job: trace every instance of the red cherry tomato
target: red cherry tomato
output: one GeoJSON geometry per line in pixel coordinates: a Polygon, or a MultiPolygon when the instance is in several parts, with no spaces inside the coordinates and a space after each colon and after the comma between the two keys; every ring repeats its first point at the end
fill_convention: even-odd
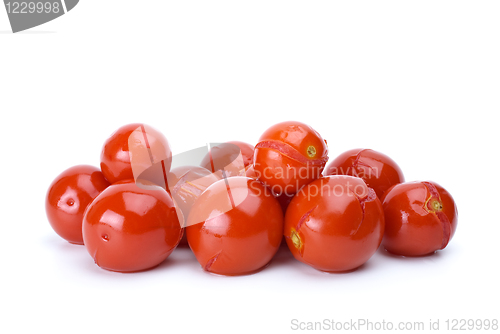
{"type": "MultiPolygon", "coordinates": [[[[254,148],[249,144],[238,141],[228,141],[230,142],[220,144],[213,147],[211,149],[204,157],[199,165],[215,173],[215,172],[225,169],[225,177],[236,176],[245,176],[245,172],[248,167],[252,165],[253,161],[254,148]],[[236,160],[241,153],[241,161],[236,160]]],[[[219,173],[221,178],[223,177],[222,173],[219,173]]]]}
{"type": "Polygon", "coordinates": [[[363,265],[377,250],[382,240],[384,229],[384,218],[381,204],[373,189],[367,187],[362,179],[349,176],[327,176],[316,180],[301,189],[294,197],[288,207],[285,218],[285,227],[284,232],[288,246],[296,259],[319,270],[327,272],[342,272],[351,271],[363,265]]]}
{"type": "Polygon", "coordinates": [[[132,182],[123,181],[110,186],[97,197],[89,206],[83,219],[83,237],[87,250],[98,266],[104,269],[121,272],[134,272],[148,269],[157,266],[167,258],[178,244],[182,236],[182,230],[178,221],[174,204],[168,192],[158,186],[152,184],[139,186],[132,182]]]}
{"type": "Polygon", "coordinates": [[[309,126],[299,122],[289,121],[276,124],[265,131],[261,136],[258,143],[255,147],[254,160],[254,170],[258,178],[272,189],[273,193],[278,195],[285,193],[289,195],[293,195],[303,186],[320,177],[324,167],[328,159],[328,150],[326,142],[316,131],[309,126]]]}
{"type": "Polygon", "coordinates": [[[439,185],[433,182],[408,182],[393,186],[385,194],[382,199],[386,222],[386,228],[383,242],[383,246],[391,253],[406,256],[421,256],[431,254],[446,247],[456,231],[458,216],[456,205],[451,195],[439,185]]]}
{"type": "Polygon", "coordinates": [[[253,164],[254,148],[255,147],[247,143],[239,141],[230,141],[227,143],[231,144],[236,145],[240,148],[245,168],[247,168],[253,164]]]}
{"type": "Polygon", "coordinates": [[[167,139],[159,132],[146,124],[134,123],[123,126],[113,133],[104,143],[101,154],[101,170],[105,177],[112,183],[124,180],[134,180],[134,168],[136,173],[136,179],[143,172],[150,169],[149,176],[144,178],[166,188],[163,177],[170,169],[171,155],[171,150],[167,139]],[[132,163],[131,157],[135,157],[135,162],[132,163]],[[149,168],[154,165],[158,168],[149,168]]]}
{"type": "Polygon", "coordinates": [[[276,253],[280,245],[283,233],[283,215],[279,204],[270,192],[258,181],[245,177],[232,177],[224,180],[220,180],[213,184],[202,193],[191,209],[186,230],[188,242],[198,261],[204,270],[213,273],[224,275],[236,275],[251,274],[265,267],[276,253]]]}
{"type": "Polygon", "coordinates": [[[78,244],[83,244],[82,229],[82,223],[85,210],[96,196],[110,185],[98,168],[86,165],[77,165],[66,170],[56,177],[50,186],[47,193],[45,202],[46,212],[49,222],[56,233],[63,238],[71,243],[78,244]]]}
{"type": "Polygon", "coordinates": [[[370,149],[355,149],[344,152],[327,165],[324,175],[347,175],[359,177],[365,181],[369,187],[374,189],[380,199],[386,191],[392,186],[405,181],[402,171],[396,163],[391,158],[384,154],[370,149]]]}
{"type": "MultiPolygon", "coordinates": [[[[196,166],[182,166],[171,170],[168,177],[168,183],[171,187],[170,192],[178,210],[177,213],[182,227],[184,227],[188,216],[194,203],[204,190],[214,183],[219,180],[217,175],[202,167],[196,166]]],[[[187,238],[185,232],[180,243],[182,245],[187,245],[187,238]]]]}

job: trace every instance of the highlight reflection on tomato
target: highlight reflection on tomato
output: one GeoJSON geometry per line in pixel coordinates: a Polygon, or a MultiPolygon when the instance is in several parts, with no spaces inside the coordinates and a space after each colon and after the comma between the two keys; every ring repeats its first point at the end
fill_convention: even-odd
{"type": "Polygon", "coordinates": [[[94,166],[84,165],[76,165],[64,171],[56,177],[49,187],[46,197],[45,206],[48,220],[55,232],[60,236],[71,243],[78,244],[83,244],[82,229],[82,223],[85,210],[95,197],[110,185],[104,177],[100,170],[94,166]]]}
{"type": "Polygon", "coordinates": [[[324,175],[347,175],[360,177],[366,182],[368,186],[374,189],[380,199],[386,191],[392,186],[405,181],[402,171],[395,161],[386,155],[371,149],[355,149],[344,152],[327,165],[324,175]]]}
{"type": "Polygon", "coordinates": [[[321,135],[309,126],[303,123],[292,121],[287,121],[275,125],[266,130],[261,136],[258,143],[255,147],[254,156],[254,170],[258,178],[272,189],[273,193],[277,195],[284,193],[288,195],[292,195],[298,191],[301,187],[320,177],[324,167],[328,159],[328,148],[326,142],[321,135]]]}
{"type": "Polygon", "coordinates": [[[386,229],[383,242],[383,246],[391,253],[406,256],[421,256],[431,254],[446,247],[456,231],[458,216],[456,205],[450,193],[435,182],[420,182],[416,181],[395,185],[387,191],[382,200],[386,221],[386,229]]]}
{"type": "Polygon", "coordinates": [[[89,206],[83,219],[83,237],[86,248],[98,266],[104,269],[121,272],[132,272],[145,270],[157,266],[166,259],[178,244],[182,236],[182,230],[178,221],[175,208],[171,196],[162,188],[152,184],[142,184],[140,188],[133,182],[122,181],[110,186],[99,195],[89,206]]]}
{"type": "Polygon", "coordinates": [[[213,184],[203,192],[191,209],[186,230],[188,242],[198,261],[204,270],[213,273],[224,275],[240,275],[254,273],[267,265],[279,248],[283,233],[283,216],[280,205],[270,192],[258,181],[245,177],[231,177],[224,180],[220,180],[213,184]]]}
{"type": "Polygon", "coordinates": [[[366,185],[362,179],[349,176],[327,176],[316,180],[301,189],[291,201],[286,212],[284,234],[289,248],[296,259],[319,270],[327,272],[342,272],[351,271],[361,266],[376,252],[382,240],[384,229],[384,218],[381,204],[374,191],[366,185]]]}
{"type": "MultiPolygon", "coordinates": [[[[131,150],[135,150],[136,160],[136,170],[146,170],[154,162],[158,164],[160,161],[171,157],[172,153],[167,139],[159,132],[146,124],[136,123],[120,126],[105,142],[101,151],[100,164],[102,172],[108,181],[112,183],[125,180],[134,180],[134,174],[131,162],[131,150]],[[135,139],[131,142],[134,146],[130,147],[130,139],[135,139]]],[[[150,170],[149,174],[155,179],[159,176],[160,182],[154,180],[154,183],[162,185],[163,179],[163,171],[155,168],[150,170]]],[[[166,174],[170,169],[170,164],[168,163],[163,165],[166,174]]],[[[150,176],[144,179],[153,181],[150,176]]]]}

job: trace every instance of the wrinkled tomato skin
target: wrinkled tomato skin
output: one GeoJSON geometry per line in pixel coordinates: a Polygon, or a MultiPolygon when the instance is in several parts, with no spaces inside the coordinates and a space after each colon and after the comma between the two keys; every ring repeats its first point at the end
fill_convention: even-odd
{"type": "Polygon", "coordinates": [[[245,168],[249,168],[248,167],[253,165],[254,148],[255,147],[247,143],[239,141],[230,141],[227,143],[236,145],[240,148],[245,168]]]}
{"type": "Polygon", "coordinates": [[[151,184],[145,189],[141,188],[133,182],[121,181],[110,186],[97,197],[87,209],[83,222],[83,238],[87,250],[99,267],[107,270],[121,272],[134,272],[146,270],[158,265],[166,259],[178,244],[182,236],[182,230],[178,221],[174,205],[170,195],[161,187],[151,184]]]}
{"type": "Polygon", "coordinates": [[[274,194],[280,195],[284,193],[291,196],[297,192],[300,188],[321,176],[321,174],[328,159],[328,148],[326,142],[319,133],[309,126],[300,122],[288,121],[273,125],[262,134],[257,145],[255,146],[253,167],[257,178],[263,182],[271,188],[274,194]]]}
{"type": "Polygon", "coordinates": [[[279,248],[283,233],[283,215],[280,205],[270,192],[258,181],[245,177],[233,177],[218,181],[209,187],[197,200],[191,210],[186,231],[189,245],[203,269],[211,273],[229,276],[251,274],[257,272],[268,264],[279,248]],[[242,202],[228,211],[221,214],[220,204],[226,201],[228,196],[226,180],[229,184],[231,196],[235,198],[245,198],[242,202]],[[248,192],[247,197],[242,197],[248,192]]]}
{"type": "Polygon", "coordinates": [[[261,149],[257,148],[255,151],[255,161],[254,170],[259,180],[265,183],[278,196],[283,194],[292,196],[302,187],[321,176],[322,167],[309,167],[285,156],[274,150],[265,148],[261,149]]]}
{"type": "Polygon", "coordinates": [[[299,191],[291,201],[286,212],[284,234],[289,248],[296,259],[318,270],[328,272],[348,272],[356,269],[369,260],[381,244],[384,231],[384,218],[381,204],[374,191],[367,187],[362,179],[349,176],[326,176],[314,181],[299,191]]]}
{"type": "Polygon", "coordinates": [[[56,177],[49,187],[46,197],[45,204],[47,217],[51,226],[57,234],[70,243],[83,245],[82,227],[82,223],[85,210],[95,197],[110,185],[104,177],[100,170],[94,166],[84,165],[77,165],[66,170],[56,177]]]}
{"type": "MultiPolygon", "coordinates": [[[[222,143],[211,148],[211,151],[206,154],[201,161],[200,166],[215,173],[225,167],[232,163],[235,164],[235,160],[237,159],[239,154],[241,154],[243,165],[238,168],[234,168],[226,169],[226,177],[239,176],[244,176],[247,169],[252,166],[254,151],[254,147],[247,143],[239,141],[231,141],[224,143],[222,143]]],[[[223,177],[222,173],[218,173],[219,178],[223,177]]]]}
{"type": "Polygon", "coordinates": [[[394,160],[382,153],[369,149],[352,149],[341,154],[327,165],[323,175],[347,175],[360,177],[366,182],[368,186],[374,189],[380,199],[388,189],[394,185],[405,181],[403,173],[401,169],[394,160]]]}
{"type": "Polygon", "coordinates": [[[427,204],[434,197],[425,182],[416,181],[398,184],[390,188],[382,198],[382,203],[386,220],[386,228],[383,243],[384,248],[391,253],[404,256],[425,256],[444,248],[455,234],[458,218],[457,207],[450,193],[435,182],[426,182],[433,185],[439,194],[442,210],[440,210],[445,216],[443,221],[438,214],[429,208],[427,204]],[[443,248],[443,240],[447,229],[449,230],[449,237],[443,248]]]}
{"type": "MultiPolygon", "coordinates": [[[[169,174],[168,182],[172,187],[170,193],[179,210],[181,211],[183,221],[187,218],[192,207],[196,200],[207,187],[219,180],[219,177],[203,167],[197,166],[183,166],[172,169],[169,174]],[[203,182],[199,180],[203,178],[203,182]]],[[[187,237],[185,232],[179,244],[180,245],[187,245],[187,237]]]]}

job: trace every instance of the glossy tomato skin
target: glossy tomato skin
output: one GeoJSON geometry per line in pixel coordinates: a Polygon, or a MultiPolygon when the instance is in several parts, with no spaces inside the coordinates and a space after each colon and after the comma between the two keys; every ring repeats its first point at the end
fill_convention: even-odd
{"type": "MultiPolygon", "coordinates": [[[[103,174],[110,183],[114,183],[125,180],[134,180],[134,175],[131,160],[131,150],[136,149],[136,156],[143,155],[145,159],[138,159],[136,165],[140,163],[150,165],[152,160],[157,163],[166,158],[171,159],[171,150],[168,141],[163,135],[146,124],[136,123],[132,123],[121,127],[114,132],[105,142],[102,149],[100,159],[101,161],[100,166],[103,174]],[[129,137],[134,133],[142,132],[143,136],[138,137],[145,142],[134,143],[135,147],[129,147],[129,137]]],[[[165,172],[168,172],[171,164],[167,163],[165,172]]],[[[150,166],[140,166],[141,171],[150,166]]]]}
{"type": "Polygon", "coordinates": [[[116,130],[104,143],[101,153],[101,164],[100,162],[101,169],[105,177],[106,177],[112,184],[121,180],[134,179],[130,161],[130,155],[128,145],[128,140],[131,133],[142,125],[139,123],[135,123],[131,124],[125,125],[116,130]]]}
{"type": "Polygon", "coordinates": [[[445,248],[453,236],[457,228],[458,214],[456,205],[450,193],[437,183],[428,181],[416,181],[398,184],[390,188],[382,198],[382,203],[386,219],[386,228],[383,245],[388,252],[404,256],[421,256],[428,255],[445,248]]]}
{"type": "Polygon", "coordinates": [[[135,272],[149,269],[158,265],[166,259],[178,244],[182,236],[182,230],[178,221],[174,205],[170,195],[162,188],[153,184],[138,186],[133,182],[121,181],[110,186],[97,197],[88,208],[85,214],[83,222],[83,237],[87,250],[99,267],[107,270],[121,272],[135,272]]]}
{"type": "Polygon", "coordinates": [[[309,126],[303,123],[294,121],[288,121],[273,125],[262,134],[254,151],[254,171],[259,179],[271,188],[274,194],[279,195],[284,193],[291,196],[297,192],[300,188],[321,176],[324,167],[328,159],[328,148],[326,142],[319,133],[309,126]]]}
{"type": "Polygon", "coordinates": [[[248,167],[253,165],[254,147],[254,146],[249,144],[245,142],[237,141],[230,141],[227,143],[231,144],[236,145],[240,148],[245,168],[249,168],[248,167]]]}
{"type": "Polygon", "coordinates": [[[327,272],[348,272],[356,269],[365,263],[376,251],[381,243],[384,231],[384,218],[381,204],[374,191],[366,186],[365,182],[359,178],[348,176],[326,176],[312,182],[300,190],[291,201],[286,212],[284,234],[289,248],[296,259],[319,270],[327,272]]]}
{"type": "Polygon", "coordinates": [[[394,185],[405,181],[404,176],[402,171],[395,161],[383,153],[368,149],[355,149],[344,152],[328,164],[324,171],[324,175],[347,175],[360,177],[366,182],[368,186],[374,189],[380,199],[388,189],[394,185]]]}
{"type": "MultiPolygon", "coordinates": [[[[226,177],[237,176],[245,176],[245,171],[252,165],[253,161],[254,147],[247,143],[239,141],[230,141],[228,142],[219,144],[211,148],[210,152],[205,155],[200,164],[200,166],[215,173],[227,166],[230,168],[225,168],[226,177]],[[240,153],[241,154],[242,161],[236,161],[240,153]],[[242,165],[238,164],[241,162],[242,165]]],[[[220,179],[223,177],[222,173],[218,173],[220,179]]]]}
{"type": "MultiPolygon", "coordinates": [[[[181,166],[171,170],[168,177],[168,184],[171,186],[170,193],[178,210],[177,213],[182,227],[185,228],[185,223],[193,205],[196,200],[201,194],[205,190],[212,184],[219,180],[218,176],[205,168],[197,166],[181,166]]],[[[187,238],[185,233],[184,233],[179,245],[187,245],[187,238]]]]}
{"type": "Polygon", "coordinates": [[[60,236],[71,243],[83,245],[82,228],[82,223],[85,210],[96,196],[110,185],[104,177],[100,170],[94,166],[84,165],[77,165],[66,170],[56,177],[49,187],[46,197],[45,204],[47,217],[54,231],[60,236]]]}
{"type": "Polygon", "coordinates": [[[208,272],[223,275],[242,275],[254,273],[265,267],[276,253],[280,245],[283,233],[283,215],[279,204],[270,192],[258,181],[245,177],[232,177],[225,180],[218,181],[209,187],[197,200],[191,210],[186,231],[189,245],[203,269],[208,272]],[[226,181],[231,191],[227,191],[226,181]],[[235,202],[235,207],[230,203],[235,202]]]}

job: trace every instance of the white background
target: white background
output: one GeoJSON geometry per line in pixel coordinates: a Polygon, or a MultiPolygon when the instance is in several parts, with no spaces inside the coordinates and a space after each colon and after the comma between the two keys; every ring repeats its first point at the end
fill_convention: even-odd
{"type": "Polygon", "coordinates": [[[498,236],[500,232],[498,212],[498,113],[500,109],[500,1],[165,1],[83,0],[69,14],[23,33],[11,34],[6,12],[0,6],[0,141],[1,145],[0,240],[1,267],[0,302],[0,333],[34,332],[143,333],[282,333],[291,332],[291,319],[302,321],[368,319],[372,321],[420,321],[439,320],[443,331],[446,319],[499,318],[498,236]],[[44,199],[49,183],[63,170],[75,164],[98,164],[102,143],[119,125],[144,121],[165,133],[176,153],[217,141],[240,140],[255,144],[260,134],[271,125],[284,120],[298,120],[311,125],[328,141],[331,159],[347,149],[362,147],[380,150],[398,162],[408,180],[434,180],[449,190],[459,206],[458,232],[445,250],[426,258],[400,258],[388,256],[381,249],[360,271],[339,275],[324,274],[295,261],[283,248],[268,268],[254,275],[229,278],[205,274],[188,249],[177,249],[165,263],[151,271],[134,274],[111,273],[97,267],[84,247],[71,245],[52,232],[44,213],[44,199]]]}

